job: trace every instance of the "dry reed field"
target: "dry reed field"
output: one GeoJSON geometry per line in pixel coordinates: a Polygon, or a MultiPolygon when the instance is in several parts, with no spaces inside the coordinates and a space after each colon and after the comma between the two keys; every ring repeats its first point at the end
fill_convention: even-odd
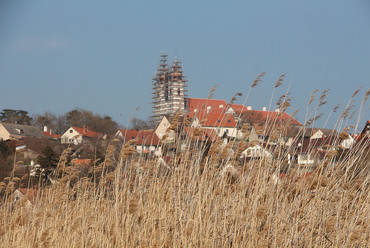
{"type": "MultiPolygon", "coordinates": [[[[11,178],[1,184],[4,200],[0,207],[0,247],[7,247],[368,247],[370,240],[370,219],[369,202],[370,198],[369,143],[357,145],[352,149],[340,155],[328,152],[319,165],[308,174],[302,173],[302,169],[287,165],[286,156],[289,151],[276,148],[273,159],[261,158],[243,162],[239,157],[244,148],[254,145],[244,141],[231,140],[226,146],[220,141],[207,146],[199,141],[197,131],[193,136],[186,139],[181,151],[172,149],[180,144],[168,144],[164,152],[174,151],[170,161],[165,162],[162,158],[138,156],[133,147],[134,141],[125,142],[120,139],[113,139],[107,149],[104,161],[90,168],[89,172],[83,176],[76,168],[65,166],[70,150],[63,152],[54,175],[55,184],[40,186],[39,194],[31,206],[25,197],[15,203],[13,195],[5,192],[11,192],[19,179],[11,178]]],[[[180,119],[174,119],[169,130],[176,134],[182,128],[180,119]]],[[[279,104],[287,107],[286,95],[279,104]]],[[[270,127],[276,122],[271,120],[270,127]]],[[[345,115],[339,122],[345,121],[345,115]]]]}

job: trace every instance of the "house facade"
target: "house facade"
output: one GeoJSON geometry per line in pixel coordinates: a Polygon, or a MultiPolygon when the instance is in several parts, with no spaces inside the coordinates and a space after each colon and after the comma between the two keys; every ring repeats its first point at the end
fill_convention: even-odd
{"type": "Polygon", "coordinates": [[[161,146],[161,142],[157,135],[156,134],[153,129],[149,129],[151,130],[118,130],[115,136],[124,139],[124,143],[131,140],[135,140],[134,147],[136,151],[140,154],[153,154],[157,156],[161,155],[162,151],[161,146]]]}
{"type": "Polygon", "coordinates": [[[90,143],[93,140],[98,138],[101,134],[93,131],[89,130],[89,128],[85,126],[81,127],[83,128],[77,127],[70,127],[61,137],[61,143],[64,144],[76,144],[74,145],[90,143]]]}
{"type": "Polygon", "coordinates": [[[191,123],[191,127],[200,127],[206,129],[210,129],[215,131],[219,137],[227,137],[236,138],[239,134],[235,120],[231,114],[226,114],[222,112],[218,111],[214,111],[206,112],[202,111],[202,112],[189,113],[184,116],[189,119],[191,123]]]}
{"type": "Polygon", "coordinates": [[[324,159],[330,152],[335,152],[340,141],[337,136],[333,136],[324,137],[315,139],[304,139],[303,142],[298,140],[293,143],[291,147],[292,154],[289,154],[288,157],[289,161],[295,160],[300,165],[314,165],[318,163],[324,159]]]}
{"type": "Polygon", "coordinates": [[[159,123],[154,130],[155,133],[157,137],[161,140],[165,137],[166,142],[170,142],[174,141],[175,136],[174,132],[169,132],[166,130],[170,127],[171,123],[170,122],[166,116],[163,116],[159,123]]]}

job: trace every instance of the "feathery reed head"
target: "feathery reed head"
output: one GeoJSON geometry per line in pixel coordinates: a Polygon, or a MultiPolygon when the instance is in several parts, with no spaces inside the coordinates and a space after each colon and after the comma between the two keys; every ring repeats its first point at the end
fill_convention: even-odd
{"type": "Polygon", "coordinates": [[[258,85],[261,80],[262,82],[262,77],[266,75],[265,74],[267,73],[263,72],[257,76],[253,82],[251,86],[251,88],[253,88],[257,86],[258,85]]]}
{"type": "Polygon", "coordinates": [[[211,99],[213,97],[214,93],[214,92],[218,86],[218,84],[216,84],[216,86],[215,84],[209,92],[208,99],[211,99]]]}
{"type": "Polygon", "coordinates": [[[283,74],[282,75],[281,74],[275,84],[274,88],[278,88],[279,86],[284,85],[282,83],[284,80],[286,76],[287,75],[283,74]]]}

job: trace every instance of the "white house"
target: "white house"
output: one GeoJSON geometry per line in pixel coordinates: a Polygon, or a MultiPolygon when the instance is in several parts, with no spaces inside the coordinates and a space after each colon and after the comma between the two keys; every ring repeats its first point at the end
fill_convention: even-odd
{"type": "Polygon", "coordinates": [[[159,123],[154,130],[155,133],[158,138],[164,142],[173,142],[175,138],[175,132],[173,131],[167,131],[171,124],[170,122],[166,116],[163,116],[161,121],[159,123]],[[165,137],[165,140],[162,139],[165,137]]]}
{"type": "Polygon", "coordinates": [[[73,144],[77,145],[78,144],[82,144],[91,142],[91,140],[96,139],[102,134],[89,130],[87,126],[83,126],[83,128],[77,127],[70,127],[61,137],[61,143],[64,144],[73,144]]]}
{"type": "Polygon", "coordinates": [[[247,148],[247,149],[243,151],[240,158],[245,159],[243,158],[250,159],[272,159],[272,153],[268,150],[264,148],[259,145],[254,145],[256,146],[251,146],[247,148]]]}

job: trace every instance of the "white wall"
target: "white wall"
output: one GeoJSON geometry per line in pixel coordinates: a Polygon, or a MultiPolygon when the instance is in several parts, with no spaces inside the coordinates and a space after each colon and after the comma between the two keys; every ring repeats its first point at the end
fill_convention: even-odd
{"type": "Polygon", "coordinates": [[[10,137],[9,132],[4,128],[2,124],[0,124],[0,140],[8,140],[10,137]]]}
{"type": "Polygon", "coordinates": [[[80,144],[84,142],[82,135],[81,135],[75,130],[71,127],[61,136],[61,143],[64,144],[80,144]]]}

